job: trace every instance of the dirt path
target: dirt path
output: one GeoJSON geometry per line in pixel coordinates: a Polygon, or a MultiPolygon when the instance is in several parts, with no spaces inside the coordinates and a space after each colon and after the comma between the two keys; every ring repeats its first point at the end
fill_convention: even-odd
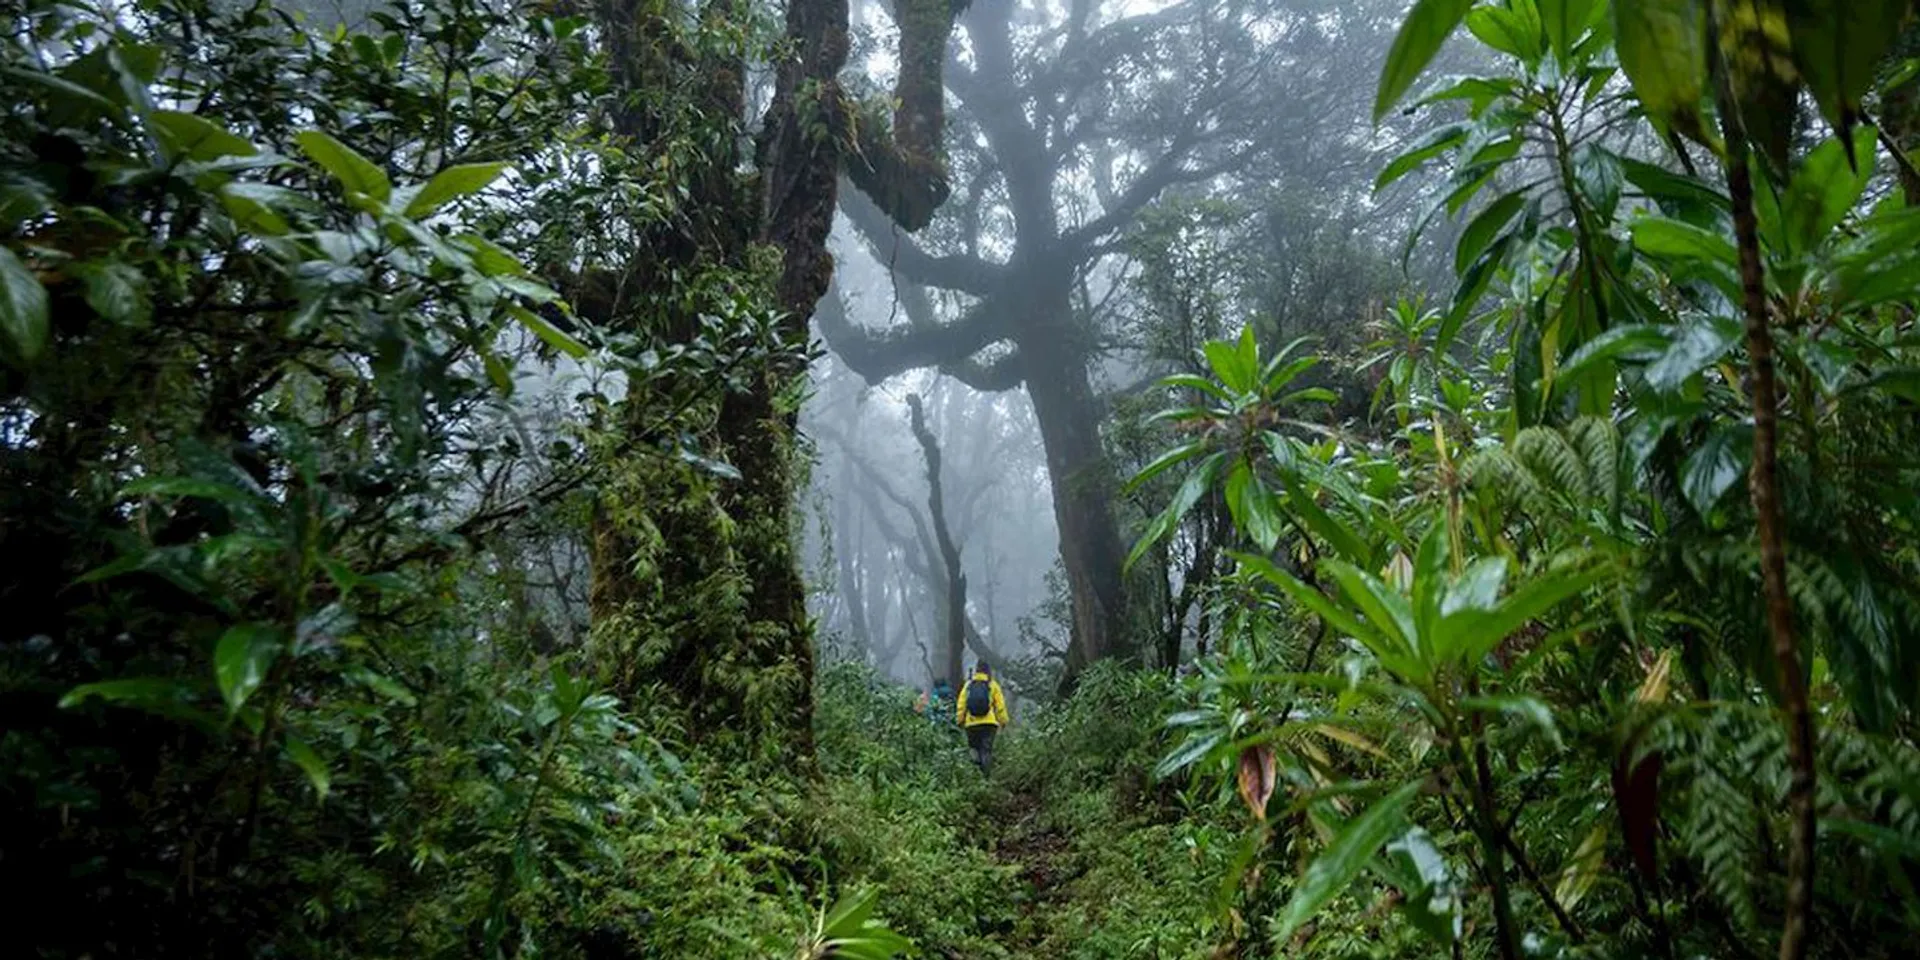
{"type": "Polygon", "coordinates": [[[1033,794],[1016,793],[1009,796],[999,819],[1004,829],[992,854],[1001,862],[1018,868],[1020,914],[1007,947],[1017,957],[1045,957],[1053,934],[1051,921],[1059,904],[1068,898],[1067,884],[1072,880],[1068,838],[1044,823],[1040,815],[1040,799],[1033,794]]]}

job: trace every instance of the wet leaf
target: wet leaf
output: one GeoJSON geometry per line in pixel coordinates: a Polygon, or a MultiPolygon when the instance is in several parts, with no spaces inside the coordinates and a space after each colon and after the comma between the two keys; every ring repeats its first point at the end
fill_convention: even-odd
{"type": "Polygon", "coordinates": [[[287,755],[307,776],[319,800],[325,801],[330,788],[330,771],[326,763],[304,740],[290,734],[286,737],[285,750],[287,755]]]}
{"type": "Polygon", "coordinates": [[[1686,458],[1681,469],[1682,491],[1688,501],[1702,517],[1709,516],[1720,501],[1748,472],[1752,438],[1751,429],[1736,425],[1721,425],[1708,434],[1702,443],[1686,458]]]}
{"type": "Polygon", "coordinates": [[[452,200],[479,192],[487,187],[505,171],[507,164],[497,163],[461,164],[448,167],[432,177],[407,205],[404,211],[406,216],[417,219],[427,217],[452,200]]]}
{"type": "Polygon", "coordinates": [[[175,162],[185,159],[205,162],[232,156],[252,157],[259,152],[253,144],[201,116],[177,111],[159,110],[150,114],[147,119],[162,146],[175,162]]]}
{"type": "Polygon", "coordinates": [[[1436,54],[1472,6],[1474,0],[1417,0],[1395,38],[1379,81],[1373,113],[1376,122],[1396,105],[1436,54]]]}
{"type": "Polygon", "coordinates": [[[1403,785],[1378,801],[1344,825],[1325,850],[1309,865],[1276,923],[1274,941],[1283,942],[1330,901],[1344,891],[1375,856],[1387,841],[1404,828],[1406,808],[1422,786],[1418,780],[1403,785]]]}
{"type": "Polygon", "coordinates": [[[216,682],[231,713],[239,710],[264,681],[269,670],[284,648],[281,630],[271,624],[255,622],[235,625],[227,630],[218,641],[214,656],[216,682]]]}
{"type": "Polygon", "coordinates": [[[9,248],[0,245],[0,335],[5,337],[8,354],[22,363],[32,363],[44,351],[49,335],[49,298],[42,283],[9,248]]]}
{"type": "Polygon", "coordinates": [[[1696,0],[1613,0],[1617,56],[1650,119],[1706,145],[1716,142],[1703,123],[1701,105],[1705,95],[1708,65],[1706,39],[1705,4],[1696,0]]]}
{"type": "Polygon", "coordinates": [[[335,177],[348,192],[361,194],[382,205],[390,198],[392,191],[391,182],[384,171],[348,146],[323,131],[309,130],[296,135],[294,139],[301,150],[335,177]]]}

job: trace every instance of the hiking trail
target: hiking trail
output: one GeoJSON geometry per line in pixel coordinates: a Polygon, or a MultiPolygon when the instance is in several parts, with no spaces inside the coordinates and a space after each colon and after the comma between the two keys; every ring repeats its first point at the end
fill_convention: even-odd
{"type": "Polygon", "coordinates": [[[990,851],[999,862],[1017,868],[1019,911],[1013,931],[1005,945],[1012,955],[1021,957],[1046,956],[1054,933],[1051,921],[1058,904],[1068,899],[1067,886],[1076,874],[1072,864],[1069,838],[1045,820],[1040,795],[1031,791],[1018,791],[1007,794],[995,818],[1006,827],[990,851]]]}

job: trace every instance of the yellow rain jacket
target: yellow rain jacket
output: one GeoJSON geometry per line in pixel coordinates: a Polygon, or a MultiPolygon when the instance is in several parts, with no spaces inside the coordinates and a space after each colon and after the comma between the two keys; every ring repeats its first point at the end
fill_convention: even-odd
{"type": "Polygon", "coordinates": [[[958,692],[956,699],[956,723],[964,727],[971,727],[984,725],[1005,726],[1011,723],[1001,686],[985,674],[976,672],[958,692]],[[973,680],[986,680],[990,685],[991,709],[987,715],[977,716],[968,716],[966,707],[967,692],[973,680]]]}

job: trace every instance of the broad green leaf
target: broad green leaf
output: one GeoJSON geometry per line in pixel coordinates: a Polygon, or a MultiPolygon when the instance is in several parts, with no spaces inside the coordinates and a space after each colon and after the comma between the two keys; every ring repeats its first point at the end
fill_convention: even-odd
{"type": "Polygon", "coordinates": [[[1319,363],[1320,357],[1311,355],[1288,359],[1294,349],[1300,346],[1305,338],[1300,338],[1286,345],[1270,360],[1258,376],[1261,389],[1270,396],[1319,363]]]}
{"type": "Polygon", "coordinates": [[[1393,579],[1409,591],[1418,626],[1418,635],[1423,638],[1430,636],[1438,621],[1441,598],[1445,591],[1451,557],[1451,544],[1444,523],[1431,524],[1416,548],[1412,564],[1393,579]]]}
{"type": "Polygon", "coordinates": [[[176,163],[182,160],[211,161],[232,156],[255,156],[259,151],[253,144],[199,115],[177,111],[159,110],[149,115],[147,119],[170,160],[176,163]]]}
{"type": "Polygon", "coordinates": [[[1162,759],[1155,767],[1154,775],[1156,779],[1164,779],[1192,765],[1210,753],[1225,740],[1225,733],[1218,729],[1195,731],[1175,750],[1162,759]]]}
{"type": "Polygon", "coordinates": [[[91,262],[75,266],[75,271],[83,281],[86,301],[101,317],[117,324],[144,327],[151,317],[152,305],[147,295],[145,277],[131,264],[117,261],[91,262]]]}
{"type": "MultiPolygon", "coordinates": [[[[1824,117],[1845,137],[1858,116],[1861,98],[1871,87],[1882,59],[1901,35],[1901,22],[1911,5],[1911,0],[1787,0],[1786,7],[1793,59],[1824,117]]],[[[1857,150],[1857,141],[1848,145],[1857,150]]]]}
{"type": "Polygon", "coordinates": [[[1195,441],[1178,446],[1163,453],[1145,466],[1130,479],[1129,479],[1122,492],[1130,494],[1170,468],[1193,458],[1205,452],[1211,447],[1207,441],[1195,441]]]}
{"type": "Polygon", "coordinates": [[[1591,25],[1600,7],[1600,0],[1539,0],[1538,6],[1545,32],[1555,53],[1563,62],[1567,60],[1574,43],[1582,37],[1591,25]]]}
{"type": "Polygon", "coordinates": [[[1326,621],[1337,630],[1363,642],[1378,635],[1376,631],[1366,626],[1354,615],[1336,604],[1316,589],[1302,582],[1263,557],[1237,553],[1233,555],[1241,566],[1264,579],[1326,621]]]}
{"type": "Polygon", "coordinates": [[[1293,514],[1315,535],[1326,541],[1336,555],[1356,564],[1370,561],[1373,552],[1365,540],[1332,517],[1320,507],[1306,484],[1291,483],[1288,489],[1288,501],[1293,514]]]}
{"type": "Polygon", "coordinates": [[[1397,104],[1453,32],[1473,4],[1473,0],[1416,0],[1392,45],[1378,85],[1373,114],[1376,122],[1397,104]]]}
{"type": "Polygon", "coordinates": [[[114,706],[138,710],[213,733],[219,729],[219,718],[195,706],[197,690],[175,678],[139,677],[100,681],[75,687],[62,696],[59,705],[62,709],[75,708],[91,700],[98,700],[114,706]]]}
{"type": "Polygon", "coordinates": [[[1328,559],[1320,567],[1338,583],[1349,602],[1362,613],[1378,632],[1385,634],[1401,646],[1418,650],[1417,632],[1409,599],[1369,572],[1337,559],[1328,559]]]}
{"type": "Polygon", "coordinates": [[[427,217],[451,200],[476,193],[490,185],[507,167],[506,162],[452,165],[433,176],[407,205],[404,212],[406,216],[417,219],[427,217]]]}
{"type": "Polygon", "coordinates": [[[463,234],[454,238],[454,242],[466,247],[471,252],[474,265],[482,276],[493,278],[504,276],[527,276],[529,271],[513,255],[486,238],[475,234],[463,234]]]}
{"type": "Polygon", "coordinates": [[[532,311],[517,304],[509,304],[506,309],[517,320],[550,346],[562,353],[577,359],[586,357],[590,351],[585,345],[566,332],[553,325],[532,311]]]}
{"type": "Polygon", "coordinates": [[[1649,386],[1658,391],[1669,392],[1677,390],[1692,377],[1718,361],[1742,339],[1742,329],[1738,321],[1722,317],[1696,317],[1676,328],[1671,346],[1645,369],[1644,375],[1649,386]]]}
{"type": "Polygon", "coordinates": [[[1635,247],[1648,256],[1705,260],[1729,268],[1737,268],[1737,253],[1731,241],[1724,236],[1680,221],[1657,217],[1646,217],[1633,222],[1631,232],[1635,247]]]}
{"type": "MultiPolygon", "coordinates": [[[[1491,182],[1501,168],[1499,163],[1488,165],[1467,165],[1457,169],[1448,181],[1452,188],[1442,200],[1442,206],[1449,216],[1457,216],[1474,197],[1491,182]]],[[[1519,141],[1504,141],[1511,144],[1519,141]]]]}
{"type": "Polygon", "coordinates": [[[822,920],[816,948],[818,952],[811,955],[823,958],[845,958],[849,960],[887,960],[912,950],[911,942],[870,918],[878,896],[878,888],[869,888],[841,900],[822,920]]]}
{"type": "Polygon", "coordinates": [[[1662,212],[1698,226],[1719,225],[1730,210],[1730,202],[1726,195],[1699,179],[1629,157],[1618,157],[1619,162],[1626,180],[1645,196],[1655,201],[1662,212]]]}
{"type": "Polygon", "coordinates": [[[1567,599],[1585,590],[1599,579],[1599,573],[1592,570],[1558,569],[1542,573],[1518,587],[1491,611],[1463,611],[1443,619],[1442,630],[1448,635],[1441,641],[1444,647],[1458,652],[1458,659],[1470,667],[1479,663],[1511,634],[1567,599]]]}
{"type": "Polygon", "coordinates": [[[1508,572],[1508,560],[1503,556],[1481,557],[1469,564],[1459,577],[1448,586],[1440,604],[1440,613],[1443,617],[1467,610],[1489,610],[1495,607],[1508,572]]]}
{"type": "Polygon", "coordinates": [[[1229,508],[1236,526],[1245,533],[1262,552],[1272,551],[1281,536],[1283,522],[1278,512],[1274,496],[1255,476],[1249,463],[1244,459],[1239,461],[1229,474],[1225,490],[1229,508]]]}
{"type": "Polygon", "coordinates": [[[1424,95],[1416,105],[1421,106],[1452,100],[1465,100],[1469,105],[1469,116],[1477,118],[1497,99],[1515,95],[1517,87],[1513,78],[1497,77],[1470,77],[1447,78],[1436,85],[1431,92],[1424,95]]]}
{"type": "Polygon", "coordinates": [[[1751,429],[1740,425],[1726,424],[1715,428],[1685,460],[1681,468],[1681,485],[1683,494],[1701,516],[1708,517],[1719,502],[1747,473],[1751,448],[1751,429]]]}
{"type": "Polygon", "coordinates": [[[1470,33],[1494,50],[1513,56],[1530,65],[1538,61],[1544,49],[1542,25],[1515,10],[1499,6],[1484,6],[1470,11],[1463,20],[1470,33]]]}
{"type": "Polygon", "coordinates": [[[1463,919],[1458,885],[1442,853],[1423,829],[1413,826],[1386,847],[1389,867],[1385,872],[1404,895],[1400,908],[1403,915],[1422,933],[1441,945],[1450,945],[1463,934],[1463,919]]]}
{"type": "Polygon", "coordinates": [[[1582,841],[1561,871],[1554,890],[1554,897],[1565,910],[1572,911],[1581,901],[1604,871],[1606,843],[1610,825],[1603,819],[1582,841]]]}
{"type": "Polygon", "coordinates": [[[1631,229],[1633,244],[1643,255],[1668,262],[1671,274],[1678,279],[1699,279],[1711,284],[1732,302],[1738,302],[1741,292],[1736,252],[1731,242],[1723,235],[1678,220],[1650,217],[1635,221],[1631,229]]]}
{"type": "Polygon", "coordinates": [[[22,221],[40,216],[50,209],[53,201],[52,189],[43,180],[16,172],[0,172],[0,232],[12,232],[22,221]]]}
{"type": "Polygon", "coordinates": [[[1151,523],[1130,552],[1123,569],[1130,570],[1149,549],[1171,532],[1211,486],[1219,466],[1226,457],[1226,453],[1216,452],[1205,459],[1200,466],[1187,476],[1167,506],[1151,523]]]}
{"type": "Polygon", "coordinates": [[[1704,125],[1701,107],[1706,91],[1708,65],[1705,16],[1706,4],[1697,0],[1613,0],[1616,48],[1620,63],[1650,119],[1709,146],[1717,142],[1704,125]]]}
{"type": "Polygon", "coordinates": [[[1244,329],[1240,337],[1232,341],[1210,341],[1204,345],[1203,352],[1215,377],[1232,393],[1245,394],[1253,392],[1257,387],[1256,378],[1258,370],[1257,356],[1249,349],[1252,344],[1252,331],[1249,327],[1244,329]]]}
{"type": "Polygon", "coordinates": [[[274,207],[292,197],[291,191],[265,184],[246,182],[233,182],[221,186],[219,193],[223,207],[236,225],[247,231],[267,237],[279,237],[287,235],[292,229],[287,221],[274,207]]]}
{"type": "Polygon", "coordinates": [[[1649,361],[1659,356],[1672,343],[1666,328],[1645,324],[1623,324],[1608,329],[1584,343],[1558,369],[1561,377],[1577,377],[1591,365],[1597,363],[1617,363],[1621,361],[1649,361]]]}
{"type": "Polygon", "coordinates": [[[1870,127],[1859,127],[1852,131],[1851,153],[1861,161],[1855,169],[1849,167],[1849,148],[1839,139],[1829,139],[1810,151],[1792,177],[1783,200],[1784,231],[1791,247],[1786,254],[1804,253],[1815,249],[1828,234],[1843,221],[1863,193],[1872,175],[1876,131],[1870,127]]]}
{"type": "Polygon", "coordinates": [[[191,691],[174,678],[144,677],[101,681],[77,686],[67,692],[59,701],[59,706],[64,709],[74,708],[90,699],[100,699],[111,703],[139,706],[177,703],[186,700],[191,691]]]}
{"type": "Polygon", "coordinates": [[[1455,273],[1463,273],[1487,248],[1497,235],[1522,210],[1526,200],[1524,191],[1514,190],[1495,199],[1479,212],[1465,227],[1456,246],[1454,264],[1455,273]]]}
{"type": "Polygon", "coordinates": [[[1405,809],[1419,791],[1422,782],[1414,781],[1403,785],[1378,801],[1344,825],[1329,845],[1307,868],[1282,911],[1273,936],[1273,941],[1283,943],[1304,923],[1348,887],[1388,841],[1405,828],[1405,809]]]}
{"type": "Polygon", "coordinates": [[[119,495],[123,499],[145,496],[152,496],[166,498],[192,498],[212,500],[230,503],[242,503],[252,498],[250,492],[231,485],[193,477],[165,476],[151,476],[137,479],[127,484],[119,495]]]}
{"type": "Polygon", "coordinates": [[[354,150],[323,131],[309,130],[296,135],[294,139],[301,150],[335,177],[349,193],[361,194],[380,204],[385,204],[392,194],[391,182],[385,172],[354,150]]]}
{"type": "Polygon", "coordinates": [[[284,648],[283,631],[272,624],[254,622],[235,625],[227,630],[219,640],[214,653],[215,679],[230,712],[237,711],[264,681],[269,670],[284,648]]]}
{"type": "Polygon", "coordinates": [[[1470,126],[1460,123],[1446,125],[1430,131],[1398,155],[1389,161],[1375,180],[1374,189],[1378,191],[1418,168],[1427,161],[1450,149],[1467,142],[1470,126]]]}
{"type": "Polygon", "coordinates": [[[417,704],[417,699],[409,689],[391,678],[362,668],[349,674],[350,678],[377,693],[404,706],[413,706],[417,704]]]}
{"type": "Polygon", "coordinates": [[[1223,402],[1231,402],[1231,396],[1212,380],[1191,374],[1177,374],[1162,379],[1158,385],[1165,388],[1180,388],[1191,389],[1223,402]]]}
{"type": "Polygon", "coordinates": [[[1610,222],[1619,203],[1623,187],[1624,174],[1617,155],[1595,142],[1590,142],[1578,148],[1574,161],[1575,180],[1578,188],[1592,209],[1610,222]]]}
{"type": "Polygon", "coordinates": [[[1468,154],[1465,165],[1467,169],[1480,168],[1499,165],[1518,156],[1526,140],[1517,134],[1507,133],[1492,138],[1481,144],[1468,154]]]}
{"type": "Polygon", "coordinates": [[[1477,306],[1496,272],[1506,261],[1508,253],[1516,241],[1516,234],[1510,230],[1500,233],[1476,258],[1461,277],[1450,305],[1447,319],[1448,335],[1462,324],[1466,316],[1477,306]]]}
{"type": "Polygon", "coordinates": [[[0,246],[0,334],[5,336],[8,356],[23,364],[34,362],[45,349],[49,336],[49,299],[46,289],[30,269],[8,247],[0,246]]]}
{"type": "Polygon", "coordinates": [[[307,776],[319,801],[325,801],[330,787],[330,772],[326,763],[307,742],[289,733],[285,742],[285,753],[307,776]]]}
{"type": "Polygon", "coordinates": [[[1277,405],[1284,407],[1289,407],[1309,403],[1336,403],[1339,395],[1327,388],[1317,387],[1299,389],[1278,398],[1277,405]]]}
{"type": "Polygon", "coordinates": [[[1564,745],[1550,708],[1542,701],[1532,696],[1513,694],[1498,694],[1462,698],[1458,704],[1464,710],[1508,715],[1538,729],[1556,750],[1564,745]]]}

